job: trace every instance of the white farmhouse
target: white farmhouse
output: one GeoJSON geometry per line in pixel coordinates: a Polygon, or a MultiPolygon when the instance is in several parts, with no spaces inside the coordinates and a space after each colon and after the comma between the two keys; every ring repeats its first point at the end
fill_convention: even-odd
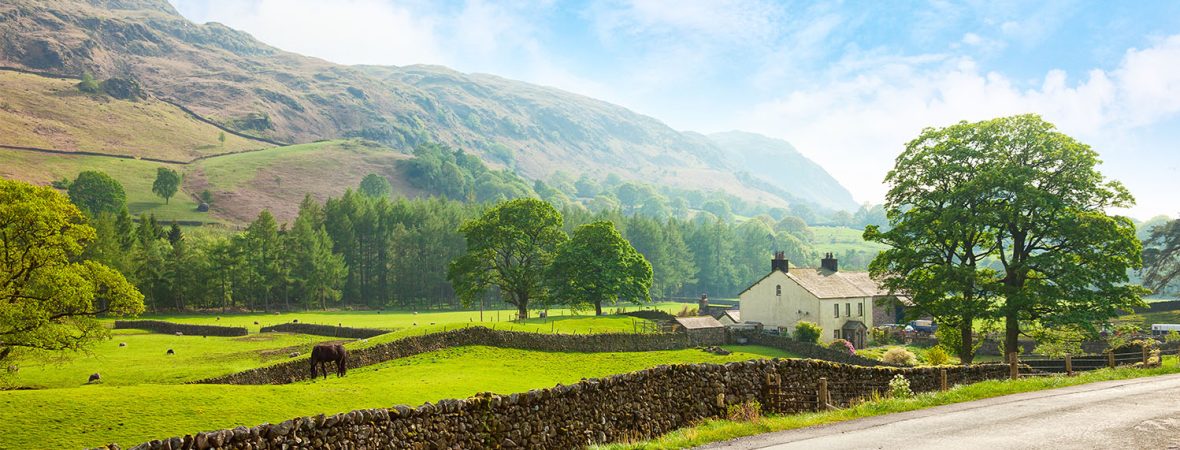
{"type": "Polygon", "coordinates": [[[864,272],[842,272],[838,270],[838,261],[829,253],[823,258],[819,268],[791,268],[783,253],[777,252],[771,262],[771,271],[740,294],[741,319],[745,322],[759,322],[767,329],[793,329],[798,320],[817,323],[823,330],[820,341],[825,343],[841,338],[848,340],[858,349],[865,345],[867,329],[873,327],[875,322],[893,322],[895,308],[893,298],[864,272]]]}

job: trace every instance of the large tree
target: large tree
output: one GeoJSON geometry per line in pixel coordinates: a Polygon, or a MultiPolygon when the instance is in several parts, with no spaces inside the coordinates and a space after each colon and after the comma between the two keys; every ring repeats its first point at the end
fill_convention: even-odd
{"type": "MultiPolygon", "coordinates": [[[[1128,283],[1127,271],[1141,266],[1141,247],[1129,218],[1107,215],[1107,208],[1131,206],[1133,199],[1119,182],[1106,180],[1096,168],[1099,162],[1096,151],[1064,134],[1036,115],[1023,115],[973,123],[960,123],[944,129],[928,129],[907,147],[890,177],[896,190],[901,182],[914,184],[903,189],[909,193],[891,198],[892,224],[925,223],[927,230],[912,230],[909,239],[898,242],[915,246],[915,257],[949,256],[950,263],[939,268],[931,264],[900,265],[896,275],[907,267],[921,267],[940,279],[910,289],[936,288],[952,299],[963,296],[971,285],[986,289],[995,284],[994,314],[1005,322],[1005,349],[1016,349],[1022,322],[1052,326],[1077,326],[1090,330],[1125,309],[1142,304],[1143,288],[1128,283]],[[987,257],[998,267],[993,277],[977,263],[987,257]]],[[[876,263],[879,272],[889,264],[876,263]]]]}
{"type": "Polygon", "coordinates": [[[530,197],[503,202],[493,207],[476,219],[465,222],[460,229],[467,241],[467,252],[451,263],[448,272],[448,278],[463,301],[469,305],[490,288],[497,287],[504,301],[517,307],[520,318],[527,318],[529,307],[538,301],[545,302],[548,297],[543,275],[547,266],[552,262],[556,249],[568,238],[562,230],[562,215],[546,202],[530,197]]]}
{"type": "Polygon", "coordinates": [[[1146,285],[1157,292],[1163,292],[1180,279],[1180,218],[1151,228],[1149,236],[1145,242],[1146,247],[1144,251],[1145,267],[1143,280],[1146,285]]]}
{"type": "Polygon", "coordinates": [[[14,347],[51,350],[78,349],[110,333],[94,317],[99,314],[123,315],[143,312],[143,296],[118,272],[102,264],[79,258],[96,236],[95,230],[87,224],[79,209],[60,194],[51,189],[0,179],[0,361],[10,355],[14,347]]]}
{"type": "Polygon", "coordinates": [[[117,214],[126,206],[126,194],[121,184],[103,172],[97,171],[82,171],[68,189],[69,199],[79,208],[93,217],[103,212],[117,214]]]}
{"type": "Polygon", "coordinates": [[[163,167],[157,169],[157,175],[152,187],[152,192],[158,196],[164,198],[167,204],[172,196],[174,196],[178,190],[181,182],[181,176],[177,171],[163,167]]]}
{"type": "Polygon", "coordinates": [[[652,266],[616,229],[613,223],[608,221],[599,221],[577,227],[570,239],[559,248],[547,274],[554,299],[572,306],[594,305],[596,315],[602,315],[602,306],[604,302],[615,304],[622,300],[638,304],[650,301],[650,289],[652,282],[652,266]]]}
{"type": "Polygon", "coordinates": [[[392,191],[392,188],[388,180],[384,177],[376,174],[370,173],[363,178],[359,186],[360,192],[368,197],[377,198],[383,198],[389,196],[392,191]]]}

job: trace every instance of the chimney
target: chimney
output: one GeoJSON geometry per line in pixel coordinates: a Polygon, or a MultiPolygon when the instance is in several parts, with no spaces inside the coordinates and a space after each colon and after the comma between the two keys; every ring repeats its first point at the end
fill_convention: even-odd
{"type": "Polygon", "coordinates": [[[838,262],[836,258],[834,258],[833,254],[829,252],[825,256],[821,261],[821,267],[830,271],[834,272],[838,272],[838,262]]]}
{"type": "Polygon", "coordinates": [[[786,273],[789,269],[789,264],[785,257],[785,252],[779,251],[775,253],[774,258],[771,262],[772,271],[780,271],[786,273]]]}
{"type": "Polygon", "coordinates": [[[709,306],[707,294],[702,293],[699,300],[698,305],[698,315],[704,315],[708,314],[709,306]]]}

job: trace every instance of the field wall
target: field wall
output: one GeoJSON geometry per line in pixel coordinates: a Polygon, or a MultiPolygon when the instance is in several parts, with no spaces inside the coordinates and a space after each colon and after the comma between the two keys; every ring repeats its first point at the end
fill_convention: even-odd
{"type": "Polygon", "coordinates": [[[388,330],[357,328],[316,324],[294,323],[286,323],[272,326],[262,327],[259,332],[285,332],[314,335],[355,339],[365,339],[391,332],[388,330]]]}
{"type": "MultiPolygon", "coordinates": [[[[473,326],[449,331],[409,337],[361,349],[349,349],[347,363],[349,370],[396,359],[453,347],[477,345],[539,351],[572,352],[631,352],[681,349],[699,345],[724,345],[725,340],[714,335],[702,338],[676,333],[633,334],[626,333],[586,334],[581,335],[536,333],[495,330],[484,327],[473,326]]],[[[311,375],[309,360],[305,357],[287,362],[193,382],[199,384],[284,384],[309,379],[311,375]]]]}
{"type": "Polygon", "coordinates": [[[243,327],[233,327],[206,325],[184,324],[163,321],[147,320],[115,320],[114,329],[141,329],[159,333],[170,334],[181,333],[185,335],[200,336],[219,336],[224,337],[247,336],[248,330],[243,327]]]}
{"type": "Polygon", "coordinates": [[[833,350],[819,345],[800,342],[786,336],[766,334],[761,332],[752,331],[750,332],[732,332],[730,336],[730,342],[740,342],[743,338],[747,344],[764,346],[776,348],[790,352],[804,358],[811,358],[847,364],[866,366],[887,366],[884,362],[840,351],[833,350]]]}
{"type": "Polygon", "coordinates": [[[862,367],[814,360],[778,359],[737,362],[723,365],[705,364],[661,366],[646,370],[513,395],[480,394],[464,400],[445,400],[412,408],[401,406],[385,409],[360,410],[329,416],[302,417],[279,423],[200,433],[149,442],[133,448],[147,450],[210,449],[316,448],[377,449],[581,448],[593,444],[654,437],[708,418],[724,417],[727,406],[758,400],[766,409],[786,413],[816,410],[817,381],[824,376],[833,405],[842,406],[888,389],[888,382],[898,373],[906,377],[914,391],[932,391],[940,388],[940,371],[945,371],[950,384],[962,384],[1007,377],[1007,365],[948,366],[931,368],[862,367]]]}

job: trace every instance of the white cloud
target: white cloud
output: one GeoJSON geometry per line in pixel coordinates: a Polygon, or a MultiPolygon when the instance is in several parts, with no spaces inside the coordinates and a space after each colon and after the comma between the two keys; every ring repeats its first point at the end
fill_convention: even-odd
{"type": "MultiPolygon", "coordinates": [[[[943,126],[962,120],[970,121],[1031,112],[1041,114],[1064,132],[1091,144],[1108,159],[1126,160],[1135,149],[1125,147],[1119,137],[1140,128],[1173,119],[1180,110],[1180,34],[1163,40],[1148,49],[1129,49],[1116,69],[1109,71],[1093,69],[1075,81],[1060,69],[1047,72],[1037,87],[1025,88],[1002,74],[982,71],[970,57],[932,57],[927,59],[872,57],[873,64],[844,63],[858,69],[828,82],[793,90],[753,108],[739,123],[763,133],[787,139],[831,172],[863,201],[881,201],[886,187],[880,182],[905,144],[927,126],[943,126]]],[[[1125,181],[1136,195],[1154,190],[1167,174],[1161,173],[1155,178],[1138,176],[1126,167],[1107,174],[1125,181]]],[[[1140,195],[1141,210],[1158,211],[1167,207],[1152,195],[1140,195]]]]}

